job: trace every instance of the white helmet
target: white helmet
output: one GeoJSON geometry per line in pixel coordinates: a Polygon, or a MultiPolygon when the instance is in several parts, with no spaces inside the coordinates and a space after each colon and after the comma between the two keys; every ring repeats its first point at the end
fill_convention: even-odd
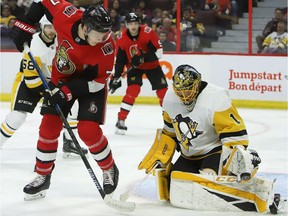
{"type": "Polygon", "coordinates": [[[45,14],[40,20],[40,22],[39,20],[41,30],[43,30],[45,25],[53,25],[47,18],[45,14]]]}

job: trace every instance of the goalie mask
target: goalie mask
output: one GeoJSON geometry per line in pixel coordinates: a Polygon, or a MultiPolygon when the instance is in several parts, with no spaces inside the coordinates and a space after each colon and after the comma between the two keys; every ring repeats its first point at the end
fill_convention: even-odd
{"type": "Polygon", "coordinates": [[[172,79],[173,81],[173,88],[175,93],[181,100],[186,106],[188,111],[191,112],[193,109],[195,105],[197,97],[198,96],[201,83],[201,74],[193,67],[189,65],[181,65],[176,68],[172,79]]]}

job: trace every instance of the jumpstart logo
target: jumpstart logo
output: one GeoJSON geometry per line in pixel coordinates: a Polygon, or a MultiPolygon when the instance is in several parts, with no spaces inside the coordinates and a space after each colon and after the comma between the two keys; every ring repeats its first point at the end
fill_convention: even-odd
{"type": "Polygon", "coordinates": [[[263,94],[267,92],[282,92],[282,87],[279,81],[283,80],[283,74],[280,72],[274,72],[276,73],[269,72],[263,71],[265,72],[241,72],[230,69],[229,72],[229,90],[253,91],[259,92],[263,94]]]}

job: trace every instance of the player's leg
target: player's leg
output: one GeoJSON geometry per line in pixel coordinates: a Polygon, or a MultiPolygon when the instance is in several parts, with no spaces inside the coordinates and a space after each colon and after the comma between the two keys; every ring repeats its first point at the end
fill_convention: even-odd
{"type": "MultiPolygon", "coordinates": [[[[70,135],[69,134],[68,129],[67,129],[64,124],[63,129],[63,149],[62,147],[63,154],[63,158],[73,159],[78,158],[80,158],[80,155],[70,135]]],[[[79,109],[78,101],[76,100],[71,109],[68,115],[67,120],[69,124],[70,128],[74,134],[78,133],[77,129],[77,125],[78,121],[77,122],[78,107],[79,109]]],[[[84,154],[88,157],[88,151],[86,148],[82,147],[81,147],[84,154]]]]}
{"type": "Polygon", "coordinates": [[[78,99],[79,104],[78,121],[78,133],[83,142],[87,145],[92,156],[102,170],[103,172],[103,188],[106,194],[110,194],[116,189],[118,182],[119,171],[115,163],[109,143],[100,126],[104,123],[105,117],[107,94],[105,89],[104,89],[96,93],[78,99]]]}
{"type": "Polygon", "coordinates": [[[127,84],[128,86],[126,90],[126,93],[122,100],[120,110],[118,113],[118,119],[116,123],[115,133],[120,135],[124,135],[125,134],[127,130],[127,126],[125,125],[125,121],[135,102],[135,100],[138,96],[141,90],[142,82],[143,71],[138,69],[131,70],[127,77],[127,84]]]}
{"type": "MultiPolygon", "coordinates": [[[[41,109],[41,113],[43,116],[39,129],[39,137],[37,142],[36,161],[35,172],[35,176],[30,183],[25,186],[23,190],[26,195],[25,200],[32,200],[45,197],[47,188],[48,190],[50,183],[51,175],[54,167],[54,163],[56,159],[58,144],[58,139],[63,127],[63,123],[55,108],[49,105],[44,94],[44,99],[43,104],[41,109]]],[[[74,102],[73,100],[61,108],[62,111],[65,117],[66,116],[74,102]]]]}
{"type": "Polygon", "coordinates": [[[158,66],[157,68],[150,70],[146,72],[146,75],[152,86],[152,90],[156,90],[156,94],[159,99],[159,103],[161,107],[162,105],[163,99],[165,95],[167,90],[168,90],[168,86],[167,81],[165,75],[162,70],[161,66],[158,66]]]}
{"type": "Polygon", "coordinates": [[[1,127],[1,137],[0,146],[2,146],[7,140],[13,136],[13,135],[23,124],[26,121],[27,113],[32,113],[34,110],[38,102],[42,96],[40,94],[32,93],[32,91],[26,86],[24,81],[22,81],[22,72],[19,72],[16,76],[16,78],[13,85],[11,97],[11,111],[6,117],[4,121],[2,122],[1,127]]]}
{"type": "Polygon", "coordinates": [[[45,197],[46,195],[46,191],[50,185],[51,174],[54,167],[54,162],[56,158],[58,143],[58,138],[62,129],[62,121],[58,115],[49,114],[45,114],[42,119],[39,132],[39,136],[37,144],[36,159],[35,176],[30,183],[25,186],[23,190],[26,195],[25,200],[32,200],[45,197]]]}

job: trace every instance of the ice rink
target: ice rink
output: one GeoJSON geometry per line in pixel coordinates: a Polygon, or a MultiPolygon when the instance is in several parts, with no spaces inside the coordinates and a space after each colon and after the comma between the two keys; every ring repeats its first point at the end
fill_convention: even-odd
{"type": "MultiPolygon", "coordinates": [[[[38,128],[41,119],[38,108],[33,115],[29,115],[26,122],[2,148],[1,153],[1,216],[113,216],[120,215],[149,216],[163,215],[168,216],[189,216],[193,215],[210,216],[230,216],[259,215],[258,213],[240,212],[236,213],[226,212],[200,212],[172,207],[169,203],[156,201],[156,188],[153,176],[145,178],[145,172],[137,170],[137,166],[150,147],[154,139],[156,129],[162,127],[161,107],[155,106],[135,105],[132,110],[126,122],[128,129],[126,136],[114,135],[114,129],[119,105],[108,105],[106,123],[102,128],[110,143],[114,157],[120,171],[119,185],[114,195],[114,199],[129,189],[131,193],[129,200],[136,202],[136,210],[131,213],[120,212],[105,205],[86,168],[81,159],[77,160],[62,159],[62,135],[59,144],[59,149],[50,187],[45,198],[33,201],[24,201],[23,187],[32,179],[35,159],[35,149],[38,136],[38,128]]],[[[246,124],[250,140],[250,148],[257,150],[262,160],[259,171],[257,176],[265,176],[271,179],[276,179],[275,192],[279,192],[287,198],[287,177],[288,169],[287,136],[288,118],[286,110],[238,109],[246,124]]],[[[89,161],[102,185],[102,173],[90,156],[89,161]]],[[[1,123],[9,111],[9,103],[1,102],[1,123]]],[[[177,152],[174,157],[178,156],[177,152]]]]}

